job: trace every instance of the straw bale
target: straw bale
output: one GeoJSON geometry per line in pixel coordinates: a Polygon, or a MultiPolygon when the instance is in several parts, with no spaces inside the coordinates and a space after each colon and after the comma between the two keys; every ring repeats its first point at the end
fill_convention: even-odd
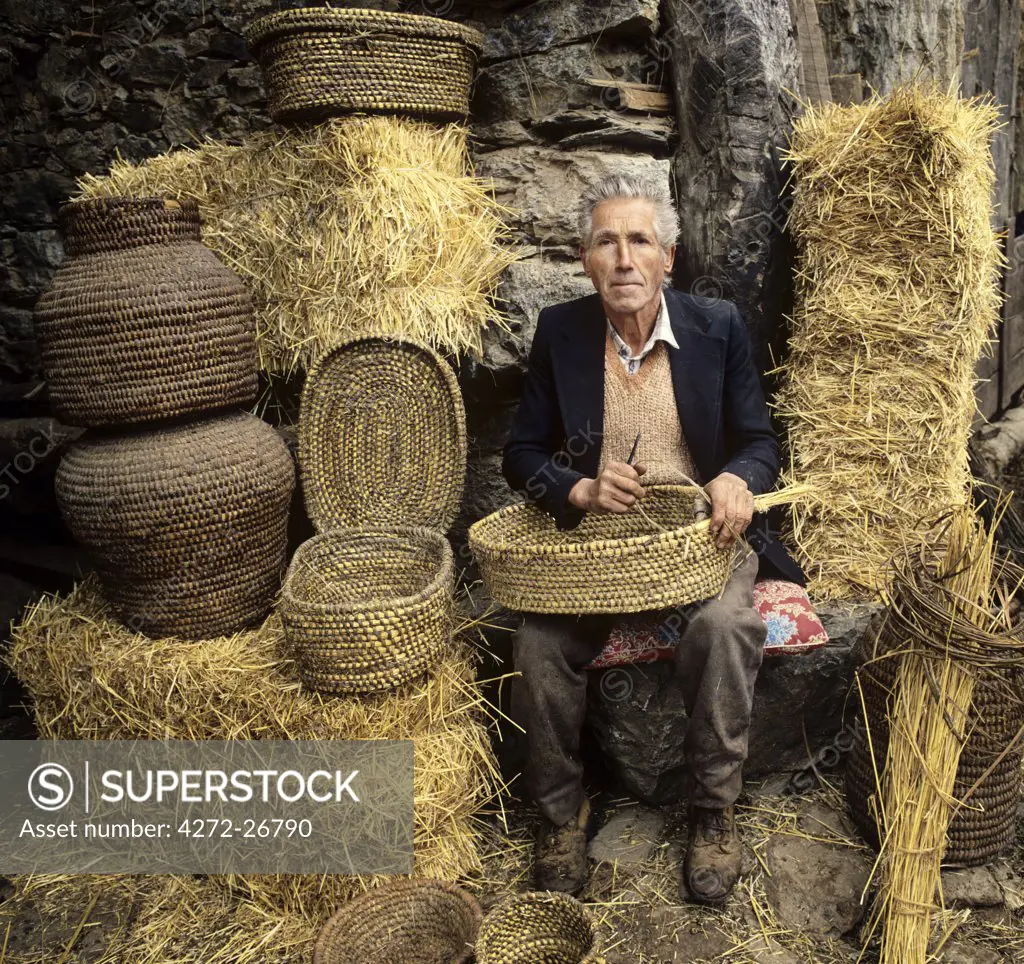
{"type": "Polygon", "coordinates": [[[829,493],[824,501],[794,505],[789,532],[815,595],[824,598],[868,597],[884,587],[886,562],[905,543],[925,536],[920,518],[968,501],[970,481],[967,445],[974,410],[975,366],[998,319],[1000,247],[990,222],[993,173],[989,144],[999,116],[989,99],[962,100],[930,88],[909,86],[859,105],[821,104],[808,109],[795,126],[789,154],[796,186],[789,221],[798,249],[793,330],[776,408],[788,427],[788,476],[829,493]]]}
{"type": "Polygon", "coordinates": [[[465,128],[389,116],[340,118],[315,126],[254,134],[237,146],[213,141],[134,164],[116,160],[107,176],[86,175],[79,183],[81,197],[157,195],[197,200],[203,220],[203,239],[252,289],[256,310],[260,368],[275,374],[308,367],[319,355],[348,337],[366,334],[413,336],[442,351],[480,353],[484,326],[506,324],[490,300],[503,270],[515,259],[500,207],[485,184],[472,176],[465,128]]]}
{"type": "MultiPolygon", "coordinates": [[[[500,783],[486,722],[487,707],[476,679],[474,649],[468,640],[471,624],[463,625],[430,674],[389,693],[366,697],[334,698],[303,688],[276,612],[259,628],[216,639],[194,642],[170,638],[153,640],[134,633],[118,623],[90,577],[65,596],[44,596],[13,631],[9,664],[30,696],[41,739],[412,739],[415,745],[415,874],[451,879],[480,871],[476,814],[494,795],[500,783]]],[[[257,875],[249,877],[210,878],[224,891],[241,891],[261,906],[313,917],[380,879],[330,876],[257,875]]]]}

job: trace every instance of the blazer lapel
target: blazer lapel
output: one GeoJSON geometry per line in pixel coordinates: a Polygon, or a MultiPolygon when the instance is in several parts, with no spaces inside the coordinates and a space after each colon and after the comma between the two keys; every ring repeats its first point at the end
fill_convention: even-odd
{"type": "Polygon", "coordinates": [[[595,294],[584,299],[583,310],[558,328],[561,338],[552,340],[552,360],[562,418],[566,436],[566,447],[573,460],[574,467],[587,475],[596,476],[603,434],[604,394],[604,357],[606,333],[606,321],[599,296],[595,294]]]}
{"type": "Polygon", "coordinates": [[[722,421],[721,403],[724,374],[724,340],[707,334],[701,318],[695,310],[668,291],[666,297],[673,332],[679,345],[678,349],[669,349],[673,386],[680,421],[687,444],[704,481],[709,481],[717,461],[716,452],[723,441],[721,437],[722,421]]]}

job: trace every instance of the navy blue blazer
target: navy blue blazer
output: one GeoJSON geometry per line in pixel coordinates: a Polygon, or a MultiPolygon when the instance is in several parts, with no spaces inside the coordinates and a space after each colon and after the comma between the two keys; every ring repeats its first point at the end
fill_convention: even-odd
{"type": "MultiPolygon", "coordinates": [[[[503,472],[510,486],[551,514],[560,528],[574,528],[584,513],[567,502],[569,492],[580,478],[597,476],[603,431],[606,318],[598,293],[543,309],[539,315],[520,404],[503,456],[503,472]]],[[[728,300],[712,304],[671,288],[665,291],[671,327],[680,348],[668,347],[674,393],[682,429],[701,479],[709,481],[725,470],[745,479],[753,494],[771,491],[780,471],[779,447],[751,352],[747,331],[737,308],[728,300]]],[[[775,536],[763,515],[755,515],[746,537],[760,555],[759,573],[805,584],[804,574],[775,536]]],[[[621,451],[614,455],[624,462],[630,453],[621,451]]]]}

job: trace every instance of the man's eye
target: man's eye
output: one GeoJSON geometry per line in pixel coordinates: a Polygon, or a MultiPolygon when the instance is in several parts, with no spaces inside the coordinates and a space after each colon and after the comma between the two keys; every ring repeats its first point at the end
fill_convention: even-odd
{"type": "Polygon", "coordinates": [[[645,245],[650,243],[648,238],[644,237],[638,237],[634,239],[634,243],[639,244],[645,245]]]}

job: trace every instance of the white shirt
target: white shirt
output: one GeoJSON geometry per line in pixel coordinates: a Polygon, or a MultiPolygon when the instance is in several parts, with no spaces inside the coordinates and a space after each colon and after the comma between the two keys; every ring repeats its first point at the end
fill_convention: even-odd
{"type": "Polygon", "coordinates": [[[611,336],[619,358],[629,375],[633,375],[638,371],[643,360],[654,348],[659,340],[664,341],[674,349],[679,347],[672,331],[665,295],[662,290],[661,303],[651,335],[639,353],[632,355],[629,347],[623,340],[610,321],[606,319],[611,336]]]}

